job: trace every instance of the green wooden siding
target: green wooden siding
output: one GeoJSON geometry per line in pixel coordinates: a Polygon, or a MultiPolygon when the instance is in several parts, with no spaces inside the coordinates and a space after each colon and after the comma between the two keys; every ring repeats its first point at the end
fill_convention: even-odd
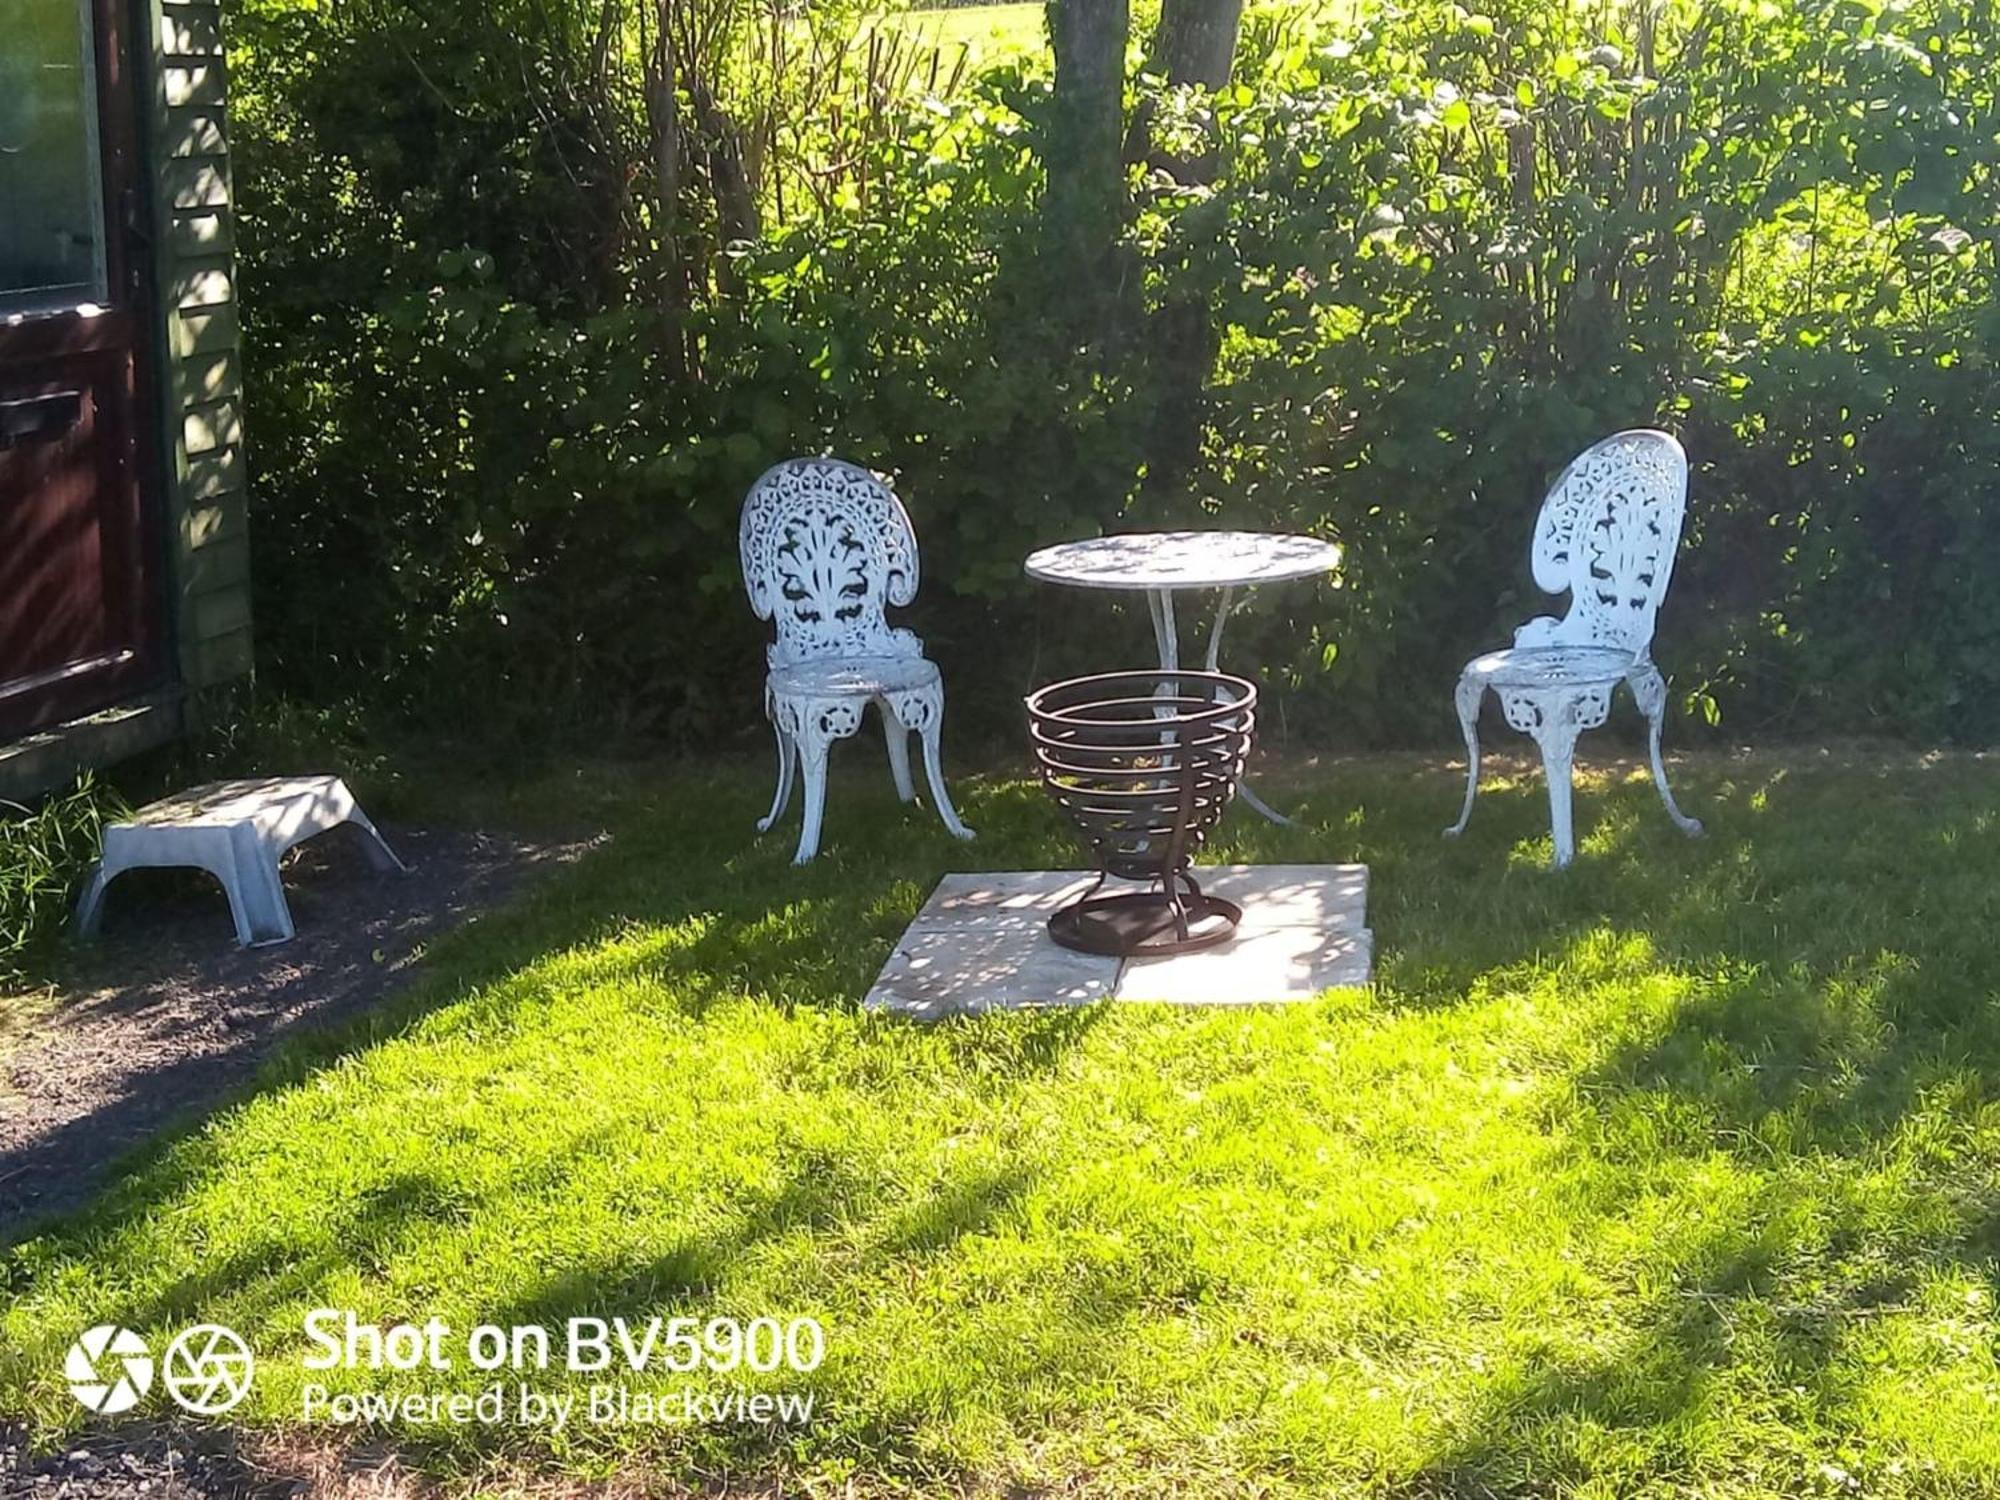
{"type": "Polygon", "coordinates": [[[163,439],[168,460],[168,564],[170,605],[180,677],[191,698],[249,673],[251,662],[249,562],[241,368],[226,105],[228,89],[217,0],[150,0],[157,48],[154,146],[164,381],[163,439]]]}

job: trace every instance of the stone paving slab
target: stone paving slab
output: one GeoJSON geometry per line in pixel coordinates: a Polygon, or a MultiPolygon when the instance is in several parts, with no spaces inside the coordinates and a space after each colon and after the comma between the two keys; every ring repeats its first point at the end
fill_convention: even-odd
{"type": "Polygon", "coordinates": [[[1126,960],[1113,999],[1192,1005],[1228,1005],[1311,999],[1326,989],[1366,986],[1371,974],[1372,934],[1360,927],[1320,931],[1307,927],[1278,927],[1261,931],[1247,930],[1247,922],[1228,945],[1168,957],[1126,960]]]}
{"type": "Polygon", "coordinates": [[[1062,905],[1083,894],[1097,878],[1094,871],[1027,871],[945,875],[912,921],[911,930],[934,927],[1040,926],[1062,905]]]}
{"type": "Polygon", "coordinates": [[[1195,877],[1205,893],[1237,902],[1245,911],[1239,933],[1297,926],[1358,929],[1364,925],[1369,872],[1365,865],[1233,865],[1195,868],[1195,877]]]}
{"type": "Polygon", "coordinates": [[[958,925],[923,929],[912,926],[899,941],[864,1003],[925,1018],[1051,1005],[1082,1005],[1114,996],[1122,964],[1116,957],[1079,953],[1061,947],[1048,938],[1040,923],[1002,917],[991,930],[958,925]]]}
{"type": "Polygon", "coordinates": [[[1242,904],[1245,917],[1234,940],[1210,950],[1131,962],[1064,949],[1047,936],[1046,922],[1052,911],[1086,891],[1096,876],[1087,870],[990,872],[946,875],[904,933],[863,1004],[927,1019],[994,1010],[1085,1004],[1107,999],[1185,1004],[1244,1004],[1309,1000],[1328,988],[1367,985],[1372,974],[1372,935],[1364,924],[1368,874],[1365,865],[1197,866],[1203,890],[1242,904]]]}

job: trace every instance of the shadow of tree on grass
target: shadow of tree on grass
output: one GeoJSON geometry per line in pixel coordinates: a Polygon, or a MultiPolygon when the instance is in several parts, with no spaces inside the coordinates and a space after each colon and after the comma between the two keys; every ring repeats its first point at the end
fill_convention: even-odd
{"type": "MultiPolygon", "coordinates": [[[[1591,1349],[1557,1331],[1472,1385],[1427,1458],[1376,1479],[1414,1493],[1549,1494],[1597,1475],[1694,1486],[1730,1456],[1700,1434],[1719,1401],[1777,1401],[1768,1422],[1796,1424],[1796,1440],[1765,1436],[1801,1484],[1815,1483],[1821,1442],[1855,1442],[1849,1325],[1887,1320],[1937,1274],[1990,1282],[1995,1234],[1990,1171],[1947,1190],[1964,1152],[1928,1140],[1975,1140],[2000,1036],[1990,1012],[2000,968],[1990,937],[2000,881],[2000,799],[1973,774],[1946,769],[1877,777],[1753,762],[1700,769],[1680,790],[1712,835],[1692,843],[1669,828],[1649,785],[1614,775],[1579,798],[1582,858],[1567,874],[1546,872],[1545,803],[1533,779],[1494,788],[1461,842],[1437,836],[1455,806],[1454,774],[1421,764],[1342,767],[1265,785],[1302,806],[1304,827],[1281,829],[1232,813],[1214,857],[1370,864],[1383,1020],[1469,1012],[1553,974],[1585,996],[1613,980],[1661,975],[1667,984],[1577,1043],[1550,1155],[1593,1195],[1589,1252],[1626,1217],[1700,1199],[1701,1173],[1714,1170],[1732,1195],[1639,1263],[1617,1337],[1591,1349]],[[1869,1172],[1897,1162],[1908,1181],[1878,1190],[1869,1172]]],[[[724,1028],[759,1006],[782,1018],[841,1018],[884,1038],[911,1034],[906,1022],[851,1015],[896,935],[944,869],[1074,866],[1080,858],[1032,786],[980,784],[965,801],[981,842],[953,845],[917,814],[837,787],[840,820],[818,865],[793,871],[788,840],[747,836],[759,798],[727,780],[633,812],[609,846],[470,938],[442,943],[418,989],[344,1032],[300,1038],[244,1099],[301,1089],[384,1043],[414,1035],[501,1037],[537,1024],[580,989],[629,993],[624,1024],[724,1028]]],[[[1020,1219],[1048,1179],[1033,1150],[1013,1142],[921,1184],[876,1174],[873,1141],[839,1145],[837,1120],[820,1136],[791,1124],[768,1135],[687,1229],[582,1248],[499,1296],[471,1288],[467,1310],[492,1322],[703,1311],[727,1303],[736,1266],[797,1255],[880,1296],[1020,1219]]],[[[1202,1269],[1172,1246],[1021,1270],[1009,1293],[1050,1331],[1039,1344],[957,1313],[964,1365],[926,1390],[890,1385],[844,1438],[889,1471],[936,1473],[941,1460],[918,1434],[957,1381],[1020,1382],[1022,1423],[1096,1421],[1093,1390],[1116,1373],[1115,1332],[1177,1300],[1197,1312],[1244,1301],[1258,1288],[1202,1269]]],[[[276,1216],[267,1235],[116,1309],[147,1328],[222,1302],[253,1317],[274,1316],[340,1274],[367,1275],[437,1230],[474,1223],[494,1197],[543,1191],[558,1215],[564,1185],[614,1171],[622,1141],[585,1134],[563,1158],[523,1161],[516,1183],[380,1168],[306,1248],[276,1216]]],[[[951,1023],[926,1034],[921,1065],[1000,1102],[1059,1073],[1106,1020],[1099,1008],[951,1023]]],[[[144,1218],[179,1206],[232,1163],[213,1131],[187,1134],[137,1163],[94,1212],[43,1239],[36,1262],[86,1264],[144,1218]]],[[[857,1049],[824,1064],[808,1049],[770,1062],[778,1086],[811,1089],[818,1066],[896,1071],[911,1059],[857,1049]]],[[[702,1463],[780,1461],[774,1446],[689,1438],[702,1463]]],[[[1118,1222],[1087,1180],[1070,1190],[1079,1220],[1118,1222]]],[[[37,1273],[18,1269],[10,1287],[33,1297],[37,1273]]],[[[1351,1256],[1365,1264],[1378,1242],[1358,1236],[1351,1256]]],[[[1159,1018],[1194,1035],[1209,1019],[1159,1018]]]]}
{"type": "MultiPolygon", "coordinates": [[[[1748,775],[1712,790],[1719,840],[1696,860],[1600,860],[1606,923],[1695,981],[1653,1018],[1608,1039],[1577,1078],[1572,1165],[1597,1171],[1606,1216],[1658,1212],[1661,1202],[1683,1202],[1697,1227],[1648,1259],[1652,1288],[1616,1346],[1580,1355],[1572,1345],[1521,1358],[1454,1425],[1456,1437],[1410,1480],[1417,1493],[1562,1494],[1589,1479],[1699,1489],[1753,1468],[1780,1494],[1828,1494],[1987,1483],[1996,1476],[1978,1460],[1955,1474],[1907,1419],[1887,1430],[1876,1420],[1872,1383],[1921,1375],[1894,1342],[1898,1325],[1922,1331],[1940,1322],[1939,1288],[1961,1288],[1990,1339],[2000,1208],[1991,1116],[2000,1046],[2000,947],[1990,937],[2000,912],[2000,790],[1974,767],[1916,769],[1896,777],[1822,773],[1811,767],[1748,775]],[[1747,1404],[1757,1408],[1758,1451],[1732,1454],[1715,1439],[1747,1404]],[[1725,1195],[1711,1219],[1700,1208],[1702,1190],[1725,1195]]],[[[1588,917],[1549,925],[1579,944],[1594,926],[1588,917]]]]}

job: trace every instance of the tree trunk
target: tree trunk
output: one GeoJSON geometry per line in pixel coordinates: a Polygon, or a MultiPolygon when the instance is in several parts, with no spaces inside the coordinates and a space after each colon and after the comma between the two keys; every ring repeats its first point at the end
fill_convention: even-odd
{"type": "MultiPolygon", "coordinates": [[[[1148,456],[1147,490],[1162,498],[1179,499],[1201,457],[1205,388],[1220,346],[1207,294],[1197,287],[1170,293],[1153,314],[1147,336],[1149,361],[1154,372],[1155,418],[1148,456]]],[[[1170,86],[1220,89],[1230,82],[1242,12],[1242,0],[1165,0],[1151,45],[1148,71],[1164,76],[1170,86]]],[[[1150,111],[1143,107],[1136,113],[1126,151],[1186,185],[1213,183],[1219,163],[1214,146],[1185,159],[1153,147],[1150,111]]]]}
{"type": "Polygon", "coordinates": [[[1215,90],[1230,81],[1242,12],[1242,0],[1164,0],[1158,24],[1152,39],[1148,70],[1161,74],[1173,85],[1199,85],[1215,90]]]}
{"type": "Polygon", "coordinates": [[[678,97],[678,74],[672,27],[673,0],[657,0],[657,30],[647,59],[645,100],[652,141],[659,214],[656,231],[660,261],[660,296],[661,335],[670,375],[679,379],[689,371],[685,329],[691,293],[682,243],[681,204],[683,133],[678,97]]]}
{"type": "MultiPolygon", "coordinates": [[[[1197,85],[1215,91],[1230,81],[1240,26],[1243,0],[1165,0],[1150,43],[1145,71],[1176,87],[1197,85]]],[[[1213,157],[1207,154],[1193,161],[1182,161],[1154,151],[1151,139],[1152,101],[1147,97],[1136,110],[1124,147],[1128,162],[1146,161],[1184,183],[1211,181],[1213,176],[1213,157]]]]}
{"type": "Polygon", "coordinates": [[[761,234],[761,215],[757,203],[756,186],[745,147],[744,132],[702,79],[688,78],[691,107],[704,141],[711,187],[718,210],[722,244],[758,239],[761,234]]]}
{"type": "Polygon", "coordinates": [[[1112,263],[1117,232],[1125,212],[1124,171],[1121,153],[1125,48],[1129,31],[1129,0],[1049,0],[1047,18],[1055,59],[1055,91],[1044,162],[1047,175],[1045,230],[1052,250],[1069,258],[1072,271],[1100,287],[1112,263]]]}
{"type": "Polygon", "coordinates": [[[678,110],[676,57],[672,42],[671,19],[673,0],[657,0],[658,28],[650,54],[646,80],[646,105],[653,143],[656,184],[661,210],[660,236],[664,245],[670,242],[678,230],[681,157],[681,124],[678,110]]]}

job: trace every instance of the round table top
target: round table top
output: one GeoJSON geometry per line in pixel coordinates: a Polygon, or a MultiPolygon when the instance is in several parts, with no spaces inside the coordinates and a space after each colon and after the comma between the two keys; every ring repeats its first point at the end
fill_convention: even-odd
{"type": "Polygon", "coordinates": [[[1047,582],[1082,587],[1135,590],[1235,587],[1297,579],[1336,570],[1343,555],[1338,545],[1305,535],[1234,531],[1181,531],[1114,534],[1046,547],[1031,554],[1023,565],[1028,576],[1047,582]]]}

